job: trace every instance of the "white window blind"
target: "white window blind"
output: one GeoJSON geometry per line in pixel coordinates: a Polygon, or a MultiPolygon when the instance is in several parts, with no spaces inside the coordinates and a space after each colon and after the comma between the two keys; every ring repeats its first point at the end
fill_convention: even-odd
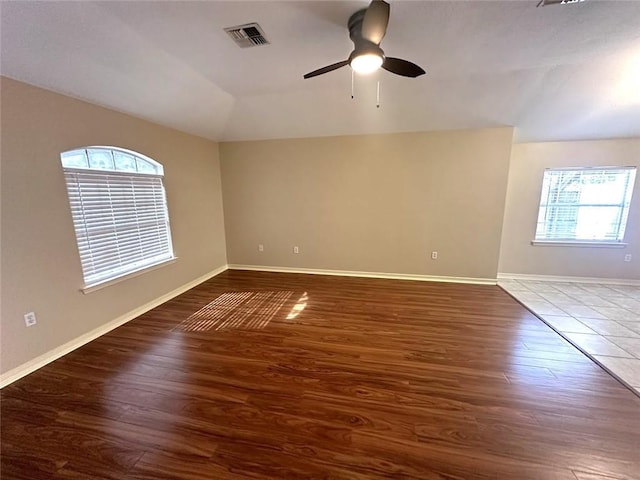
{"type": "Polygon", "coordinates": [[[614,167],[610,168],[585,168],[549,169],[544,172],[543,184],[535,240],[550,241],[563,241],[602,242],[615,243],[622,242],[628,217],[636,171],[635,167],[614,167]]]}
{"type": "Polygon", "coordinates": [[[163,262],[173,258],[173,253],[165,195],[161,173],[139,173],[157,171],[162,172],[162,167],[155,162],[133,156],[118,170],[113,160],[120,151],[103,148],[77,150],[63,154],[63,166],[71,163],[74,167],[65,166],[64,173],[86,288],[163,262]],[[103,163],[97,166],[85,168],[75,168],[83,157],[91,162],[92,154],[103,163]],[[136,167],[136,160],[146,163],[143,168],[136,167]]]}

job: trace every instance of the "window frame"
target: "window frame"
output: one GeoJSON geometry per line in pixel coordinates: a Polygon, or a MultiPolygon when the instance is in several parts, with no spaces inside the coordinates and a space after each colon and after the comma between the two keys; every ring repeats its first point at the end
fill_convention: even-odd
{"type": "Polygon", "coordinates": [[[60,156],[84,283],[83,292],[88,293],[174,262],[177,258],[174,252],[164,178],[164,167],[158,162],[137,152],[114,146],[88,146],[62,152],[60,156]],[[98,166],[92,165],[93,159],[90,155],[103,156],[98,166]],[[145,204],[144,210],[138,205],[142,200],[145,204]],[[120,169],[116,159],[120,155],[120,169]],[[84,206],[92,202],[91,206],[84,206]]]}
{"type": "MultiPolygon", "coordinates": [[[[624,240],[626,233],[626,228],[630,215],[631,206],[635,185],[635,180],[637,176],[637,166],[584,166],[582,167],[572,167],[546,168],[543,174],[536,219],[536,226],[534,234],[534,239],[531,241],[532,245],[544,245],[593,247],[616,248],[623,248],[628,245],[624,240]],[[541,224],[539,220],[543,209],[555,204],[549,202],[547,193],[547,203],[543,204],[545,197],[545,182],[548,173],[572,171],[578,172],[601,171],[620,171],[627,170],[632,172],[621,202],[617,204],[605,203],[596,204],[592,203],[583,205],[579,204],[575,205],[578,209],[584,206],[606,206],[619,208],[620,220],[618,224],[618,239],[612,239],[559,238],[539,237],[538,231],[541,224]],[[620,229],[622,229],[622,236],[620,236],[620,229]]],[[[556,205],[561,204],[561,202],[556,202],[556,205]]]]}

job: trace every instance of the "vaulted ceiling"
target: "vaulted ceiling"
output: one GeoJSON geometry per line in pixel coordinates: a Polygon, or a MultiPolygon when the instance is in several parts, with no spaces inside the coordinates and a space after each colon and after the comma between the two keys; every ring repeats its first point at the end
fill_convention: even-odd
{"type": "Polygon", "coordinates": [[[349,67],[303,81],[303,73],[347,58],[352,48],[346,25],[349,15],[369,4],[365,1],[272,1],[188,2],[179,1],[39,2],[1,2],[1,74],[217,141],[510,126],[516,126],[516,141],[541,141],[640,136],[640,1],[592,1],[536,8],[537,1],[395,1],[391,1],[391,20],[382,46],[388,55],[408,59],[424,67],[428,74],[412,80],[382,71],[355,79],[355,99],[351,100],[351,71],[349,67]],[[271,44],[242,50],[225,33],[223,28],[258,21],[271,44]],[[376,86],[379,79],[381,107],[376,109],[376,86]]]}

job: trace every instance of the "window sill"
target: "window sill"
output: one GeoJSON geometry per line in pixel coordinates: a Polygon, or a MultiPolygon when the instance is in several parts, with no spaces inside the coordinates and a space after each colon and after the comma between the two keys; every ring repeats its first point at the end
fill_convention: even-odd
{"type": "Polygon", "coordinates": [[[179,258],[177,257],[173,257],[154,264],[143,267],[138,270],[133,271],[111,279],[100,282],[87,285],[80,290],[85,294],[87,294],[137,276],[173,263],[179,258]]]}
{"type": "Polygon", "coordinates": [[[629,244],[620,242],[576,241],[569,241],[547,240],[532,240],[531,243],[532,245],[541,246],[557,246],[580,247],[608,248],[624,248],[629,244]]]}

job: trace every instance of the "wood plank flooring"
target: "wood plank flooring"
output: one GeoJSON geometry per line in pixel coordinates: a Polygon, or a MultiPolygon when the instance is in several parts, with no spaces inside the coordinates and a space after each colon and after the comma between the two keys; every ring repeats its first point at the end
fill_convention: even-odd
{"type": "Polygon", "coordinates": [[[228,271],[1,390],[2,480],[95,479],[400,479],[621,480],[640,479],[640,398],[624,387],[496,286],[485,286],[238,271],[228,271]]]}

